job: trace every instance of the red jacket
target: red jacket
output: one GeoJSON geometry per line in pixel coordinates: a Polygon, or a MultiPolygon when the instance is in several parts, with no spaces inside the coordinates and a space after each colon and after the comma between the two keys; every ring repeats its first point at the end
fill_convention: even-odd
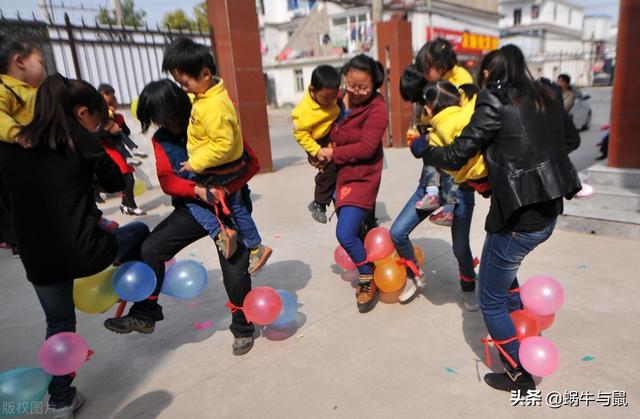
{"type": "Polygon", "coordinates": [[[346,205],[373,210],[381,180],[383,160],[382,138],[388,123],[388,110],[383,98],[379,93],[375,93],[369,102],[362,106],[353,108],[351,113],[335,125],[331,133],[331,139],[334,146],[333,153],[333,160],[337,167],[336,198],[336,209],[346,205]]]}
{"type": "MultiPolygon", "coordinates": [[[[188,198],[197,199],[195,192],[196,181],[185,179],[177,175],[174,171],[167,155],[159,142],[154,137],[152,140],[156,162],[156,169],[159,182],[163,192],[173,197],[188,198]]],[[[249,161],[246,172],[237,179],[226,185],[227,192],[234,193],[241,189],[260,169],[259,161],[253,149],[244,141],[245,149],[249,157],[249,161]]]]}

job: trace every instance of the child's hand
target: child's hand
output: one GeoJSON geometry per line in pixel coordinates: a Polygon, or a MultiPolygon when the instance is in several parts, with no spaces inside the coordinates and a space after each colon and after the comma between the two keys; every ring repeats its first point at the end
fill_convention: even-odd
{"type": "Polygon", "coordinates": [[[411,145],[413,141],[420,137],[420,133],[415,126],[408,129],[406,134],[407,144],[407,145],[411,145]]]}
{"type": "Polygon", "coordinates": [[[193,172],[193,170],[190,165],[188,161],[185,161],[180,163],[181,167],[179,171],[179,173],[187,171],[189,172],[193,172]]]}
{"type": "Polygon", "coordinates": [[[333,150],[333,148],[324,147],[326,148],[321,148],[321,150],[317,153],[316,157],[320,162],[323,166],[327,164],[332,161],[334,148],[333,150]]]}

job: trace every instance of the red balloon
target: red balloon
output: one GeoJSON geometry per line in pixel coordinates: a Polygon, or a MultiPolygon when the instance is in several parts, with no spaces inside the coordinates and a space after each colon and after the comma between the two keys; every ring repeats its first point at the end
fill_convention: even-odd
{"type": "Polygon", "coordinates": [[[364,245],[367,252],[367,257],[369,261],[374,261],[386,258],[394,252],[395,248],[391,239],[390,232],[389,230],[383,227],[376,227],[369,231],[365,239],[364,245]]]}
{"type": "Polygon", "coordinates": [[[246,295],[243,305],[243,311],[248,321],[261,325],[266,325],[271,323],[279,317],[282,307],[282,302],[280,297],[276,290],[270,287],[256,287],[246,295]]]}
{"type": "Polygon", "coordinates": [[[533,336],[538,336],[540,330],[538,325],[538,321],[535,315],[526,310],[516,310],[510,314],[513,322],[516,329],[517,334],[520,339],[533,336]]]}
{"type": "Polygon", "coordinates": [[[535,316],[538,322],[539,328],[540,332],[541,331],[548,329],[553,323],[555,319],[555,313],[551,313],[553,314],[545,316],[535,315],[535,316]]]}
{"type": "Polygon", "coordinates": [[[342,246],[338,245],[334,252],[334,259],[337,265],[346,271],[350,271],[356,269],[356,267],[350,256],[348,255],[346,251],[342,246]]]}

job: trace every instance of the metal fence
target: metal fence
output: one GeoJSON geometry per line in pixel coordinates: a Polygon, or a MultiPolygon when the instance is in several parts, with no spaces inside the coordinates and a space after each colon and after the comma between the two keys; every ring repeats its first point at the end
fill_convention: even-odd
{"type": "Polygon", "coordinates": [[[29,20],[19,17],[12,19],[6,18],[0,13],[0,34],[29,40],[39,45],[44,54],[49,73],[58,72],[67,77],[82,79],[97,87],[100,83],[110,83],[115,89],[121,104],[129,104],[148,82],[165,77],[161,71],[164,48],[179,36],[189,37],[200,43],[211,46],[211,27],[209,32],[174,30],[144,27],[125,27],[97,24],[89,25],[84,22],[80,24],[72,24],[66,14],[64,24],[56,23],[49,24],[39,21],[35,17],[29,20]]]}

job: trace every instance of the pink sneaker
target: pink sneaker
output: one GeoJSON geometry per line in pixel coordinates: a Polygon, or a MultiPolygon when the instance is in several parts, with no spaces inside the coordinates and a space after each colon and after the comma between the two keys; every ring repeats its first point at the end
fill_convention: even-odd
{"type": "Polygon", "coordinates": [[[436,195],[425,194],[423,198],[415,204],[415,208],[419,210],[427,211],[431,211],[436,209],[441,206],[439,197],[436,195]]]}
{"type": "Polygon", "coordinates": [[[438,225],[447,227],[451,227],[453,220],[453,213],[449,211],[441,211],[437,213],[429,216],[429,220],[433,223],[438,225]]]}

